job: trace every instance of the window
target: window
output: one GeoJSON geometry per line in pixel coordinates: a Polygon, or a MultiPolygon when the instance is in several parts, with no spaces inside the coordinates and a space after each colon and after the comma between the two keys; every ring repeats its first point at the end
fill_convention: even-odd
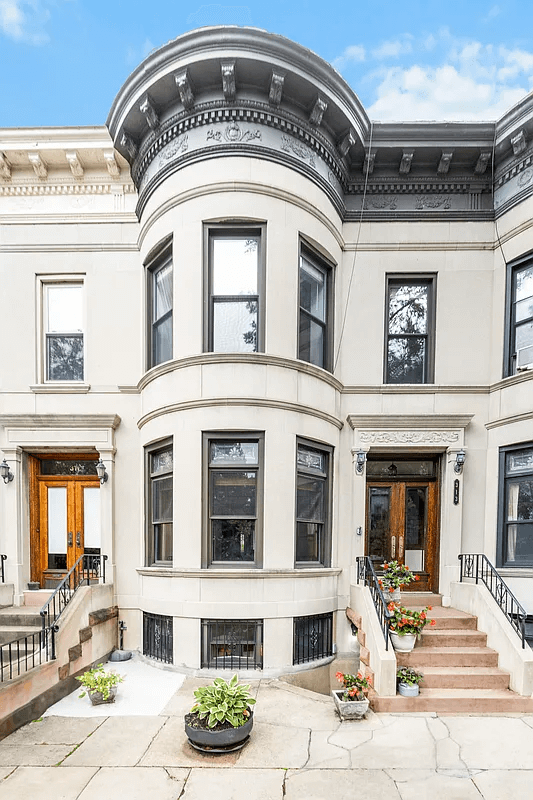
{"type": "Polygon", "coordinates": [[[83,381],[84,377],[83,295],[83,284],[79,282],[51,282],[43,284],[43,312],[45,339],[44,346],[45,380],[50,381],[83,381]]]}
{"type": "Polygon", "coordinates": [[[387,283],[385,383],[412,384],[433,383],[434,317],[435,319],[434,292],[435,277],[404,276],[400,277],[388,276],[387,283]]]}
{"type": "Polygon", "coordinates": [[[160,661],[164,663],[173,663],[173,617],[147,613],[143,613],[143,654],[149,657],[160,661]]]}
{"type": "Polygon", "coordinates": [[[147,540],[147,564],[172,563],[173,553],[173,452],[171,444],[161,448],[160,444],[157,449],[151,448],[146,452],[148,481],[147,492],[147,517],[148,521],[147,540]]]}
{"type": "Polygon", "coordinates": [[[506,361],[504,375],[512,375],[522,368],[533,365],[533,258],[530,256],[514,265],[508,266],[507,316],[508,320],[506,340],[506,361]]]}
{"type": "Polygon", "coordinates": [[[262,241],[262,230],[258,227],[239,229],[217,226],[207,229],[208,272],[206,283],[208,313],[205,320],[205,351],[222,353],[245,353],[260,352],[264,350],[264,313],[262,305],[264,271],[262,241]]]}
{"type": "Polygon", "coordinates": [[[207,498],[206,521],[206,532],[204,566],[214,565],[223,566],[261,566],[262,556],[262,485],[261,472],[262,468],[263,436],[250,437],[245,435],[207,435],[205,439],[205,460],[207,467],[205,478],[205,494],[207,498]]]}
{"type": "Polygon", "coordinates": [[[149,289],[148,294],[149,305],[148,368],[152,367],[172,359],[173,353],[173,267],[170,249],[167,247],[150,266],[148,270],[149,289]]]}
{"type": "Polygon", "coordinates": [[[298,617],[294,619],[293,665],[316,660],[333,655],[332,633],[333,629],[333,615],[331,611],[325,614],[310,616],[298,617]]]}
{"type": "Polygon", "coordinates": [[[331,454],[332,450],[304,442],[298,442],[297,447],[296,530],[296,565],[300,566],[321,564],[327,566],[330,562],[330,505],[329,474],[331,454]]]}
{"type": "Polygon", "coordinates": [[[533,567],[533,443],[519,447],[515,446],[502,448],[500,452],[500,481],[499,502],[500,510],[499,551],[498,564],[504,567],[533,567]]]}
{"type": "Polygon", "coordinates": [[[234,670],[239,669],[263,669],[263,620],[214,620],[202,620],[201,624],[202,632],[202,643],[201,664],[202,668],[210,668],[234,670]]]}
{"type": "Polygon", "coordinates": [[[332,340],[330,319],[331,315],[331,295],[332,270],[307,248],[302,246],[300,256],[299,285],[299,327],[298,358],[325,369],[331,369],[331,358],[332,340]]]}

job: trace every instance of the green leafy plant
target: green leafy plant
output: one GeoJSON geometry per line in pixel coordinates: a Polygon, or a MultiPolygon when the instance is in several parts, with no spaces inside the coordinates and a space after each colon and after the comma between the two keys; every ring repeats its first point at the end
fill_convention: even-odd
{"type": "Polygon", "coordinates": [[[79,697],[83,698],[87,693],[100,692],[104,700],[108,700],[111,694],[111,688],[124,681],[124,677],[114,672],[106,672],[102,664],[100,664],[95,667],[86,671],[84,674],[76,678],[86,690],[80,693],[79,697]]]}
{"type": "Polygon", "coordinates": [[[400,587],[419,580],[419,576],[414,574],[405,564],[399,564],[396,559],[382,565],[384,570],[383,575],[377,580],[383,590],[391,591],[400,587]]]}
{"type": "Polygon", "coordinates": [[[239,727],[246,723],[250,716],[249,706],[255,704],[256,700],[250,695],[250,684],[242,685],[238,683],[238,678],[236,673],[228,683],[223,678],[216,678],[212,685],[195,690],[194,695],[197,701],[191,710],[191,713],[196,713],[201,720],[208,716],[208,727],[213,728],[219,723],[227,722],[234,727],[239,727]]]}
{"type": "Polygon", "coordinates": [[[420,636],[422,631],[426,624],[435,625],[435,620],[429,620],[426,613],[432,609],[428,606],[420,611],[409,610],[402,606],[398,606],[392,602],[388,604],[387,608],[391,615],[389,618],[389,628],[391,632],[399,635],[412,634],[420,636]]]}
{"type": "Polygon", "coordinates": [[[344,686],[344,692],[342,698],[343,701],[347,701],[364,700],[369,688],[371,688],[371,681],[370,677],[364,677],[361,672],[358,672],[357,676],[350,674],[346,674],[339,671],[336,675],[337,680],[344,686]]]}
{"type": "Polygon", "coordinates": [[[422,673],[418,672],[414,669],[409,667],[400,667],[397,671],[397,680],[402,683],[410,685],[418,685],[422,682],[424,677],[422,673]]]}

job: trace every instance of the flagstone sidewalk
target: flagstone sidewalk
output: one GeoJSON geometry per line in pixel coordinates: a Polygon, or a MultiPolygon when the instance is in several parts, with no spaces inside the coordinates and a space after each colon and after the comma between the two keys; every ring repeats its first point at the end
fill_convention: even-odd
{"type": "Polygon", "coordinates": [[[106,800],[120,796],[133,800],[200,800],[210,796],[219,800],[382,800],[481,800],[513,800],[530,795],[533,782],[533,715],[502,715],[370,714],[362,721],[340,722],[330,699],[275,680],[263,680],[253,684],[257,699],[252,739],[240,753],[223,756],[205,756],[190,748],[184,732],[183,715],[191,708],[193,689],[207,681],[187,677],[159,713],[122,716],[55,716],[53,707],[43,719],[32,722],[0,742],[0,800],[106,800]]]}

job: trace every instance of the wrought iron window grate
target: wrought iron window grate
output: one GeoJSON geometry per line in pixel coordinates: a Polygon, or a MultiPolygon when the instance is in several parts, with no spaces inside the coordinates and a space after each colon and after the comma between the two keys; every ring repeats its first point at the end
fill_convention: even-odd
{"type": "Polygon", "coordinates": [[[263,620],[212,620],[202,620],[202,667],[233,670],[238,669],[263,669],[263,620]]]}
{"type": "Polygon", "coordinates": [[[294,618],[294,641],[293,664],[298,664],[316,660],[333,655],[333,614],[331,613],[294,618]]]}
{"type": "Polygon", "coordinates": [[[151,658],[167,663],[173,663],[173,618],[166,616],[147,613],[143,613],[143,654],[151,658]]]}

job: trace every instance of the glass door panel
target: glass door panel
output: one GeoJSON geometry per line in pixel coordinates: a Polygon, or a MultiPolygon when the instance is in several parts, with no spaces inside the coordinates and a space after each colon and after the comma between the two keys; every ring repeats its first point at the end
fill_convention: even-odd
{"type": "Polygon", "coordinates": [[[423,572],[425,568],[425,556],[427,525],[427,497],[428,491],[427,487],[406,487],[405,500],[405,543],[404,562],[412,571],[423,572]]]}
{"type": "Polygon", "coordinates": [[[390,546],[390,522],[391,500],[391,487],[375,487],[370,486],[368,492],[368,554],[373,561],[379,562],[379,566],[389,558],[390,546]]]}
{"type": "Polygon", "coordinates": [[[85,554],[98,555],[101,553],[101,537],[100,514],[100,488],[95,486],[83,486],[83,524],[84,546],[83,551],[85,554]]]}
{"type": "Polygon", "coordinates": [[[67,564],[67,486],[47,487],[47,517],[48,541],[47,568],[57,570],[67,570],[67,564]]]}

